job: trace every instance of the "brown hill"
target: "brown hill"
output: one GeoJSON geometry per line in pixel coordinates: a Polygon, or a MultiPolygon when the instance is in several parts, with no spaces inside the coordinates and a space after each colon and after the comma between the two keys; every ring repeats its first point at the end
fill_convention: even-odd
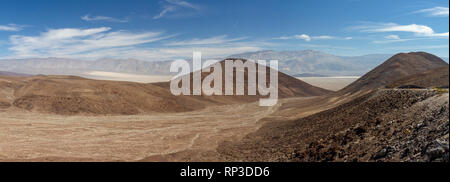
{"type": "MultiPolygon", "coordinates": [[[[278,71],[278,90],[279,98],[299,97],[312,96],[319,96],[328,94],[333,92],[328,90],[311,85],[305,82],[288,75],[278,71]]],[[[225,87],[225,60],[215,64],[220,64],[222,69],[222,86],[223,86],[222,90],[224,93],[225,87]]],[[[245,92],[247,96],[248,77],[249,71],[246,68],[245,71],[244,78],[245,92]]],[[[267,67],[266,72],[267,77],[266,78],[266,84],[269,85],[270,83],[270,69],[271,68],[267,67]]],[[[162,83],[156,83],[154,84],[168,89],[170,86],[169,82],[162,83]]],[[[210,73],[202,72],[201,76],[202,82],[210,73]]],[[[230,58],[229,60],[237,61],[235,60],[242,60],[244,63],[248,60],[242,59],[230,58]]],[[[233,79],[236,83],[236,69],[233,72],[233,79]]],[[[259,96],[255,97],[251,96],[251,100],[255,100],[259,98],[259,96]]],[[[190,74],[191,80],[191,87],[192,83],[193,73],[190,74]]],[[[245,98],[247,97],[232,96],[241,99],[245,98]]],[[[252,72],[251,74],[258,74],[257,69],[256,72],[252,72]]],[[[236,92],[236,87],[234,87],[233,91],[236,92]]],[[[212,68],[211,72],[215,69],[212,68]]],[[[212,65],[208,67],[213,67],[212,65]]]]}
{"type": "Polygon", "coordinates": [[[447,66],[443,67],[427,71],[421,73],[408,76],[395,81],[388,84],[387,85],[386,87],[391,88],[395,88],[400,87],[406,85],[413,85],[426,88],[438,87],[439,88],[448,88],[449,86],[449,68],[450,67],[447,66]]]}
{"type": "Polygon", "coordinates": [[[359,91],[364,91],[379,88],[397,80],[397,79],[412,75],[418,74],[432,69],[436,69],[441,67],[448,66],[448,64],[440,58],[431,54],[423,52],[412,52],[410,53],[402,53],[395,55],[376,68],[369,72],[359,79],[353,83],[338,92],[340,94],[355,93],[359,91]]]}
{"type": "Polygon", "coordinates": [[[166,90],[162,88],[149,84],[143,84],[128,82],[100,81],[71,76],[37,76],[20,79],[10,80],[7,82],[0,82],[0,89],[11,97],[9,104],[22,109],[47,113],[64,114],[126,114],[124,115],[154,112],[176,112],[189,111],[205,107],[209,103],[186,97],[176,97],[166,90]]]}

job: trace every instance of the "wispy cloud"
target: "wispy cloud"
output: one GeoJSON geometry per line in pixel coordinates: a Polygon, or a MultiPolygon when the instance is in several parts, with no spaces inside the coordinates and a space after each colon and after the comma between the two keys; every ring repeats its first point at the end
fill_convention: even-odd
{"type": "Polygon", "coordinates": [[[171,4],[181,6],[179,7],[183,7],[195,9],[199,9],[199,6],[197,5],[195,5],[186,1],[178,0],[165,0],[171,4]]]}
{"type": "Polygon", "coordinates": [[[419,10],[414,12],[415,13],[424,13],[428,15],[429,16],[446,17],[450,16],[449,15],[449,8],[447,7],[433,7],[435,8],[431,8],[419,10]]]}
{"type": "Polygon", "coordinates": [[[246,37],[232,38],[228,38],[228,36],[226,35],[220,35],[222,36],[218,36],[202,39],[195,39],[184,41],[176,41],[167,43],[166,45],[171,46],[180,46],[199,45],[205,45],[224,44],[234,42],[246,39],[246,37]]]}
{"type": "Polygon", "coordinates": [[[388,35],[384,37],[386,38],[384,39],[395,40],[400,40],[400,37],[397,35],[388,35]]]}
{"type": "Polygon", "coordinates": [[[403,42],[412,40],[416,40],[414,39],[403,39],[399,37],[401,36],[395,35],[386,35],[383,40],[376,40],[372,42],[375,43],[379,44],[386,43],[403,42]]]}
{"type": "Polygon", "coordinates": [[[437,33],[431,28],[427,26],[423,25],[412,24],[406,25],[401,25],[393,23],[372,23],[370,24],[352,27],[352,29],[361,30],[359,31],[366,32],[370,32],[374,33],[379,32],[408,32],[412,33],[417,37],[429,37],[444,38],[448,38],[449,36],[449,32],[441,33],[437,33]]]}
{"type": "Polygon", "coordinates": [[[313,39],[322,40],[332,39],[336,39],[337,38],[333,36],[323,35],[321,36],[314,36],[310,37],[313,39]]]}
{"type": "Polygon", "coordinates": [[[132,58],[151,61],[165,60],[169,60],[181,58],[190,58],[193,51],[201,51],[206,58],[219,58],[238,53],[257,51],[262,50],[261,43],[255,42],[243,42],[244,37],[238,38],[229,38],[225,35],[202,39],[193,39],[185,41],[176,42],[172,42],[162,48],[149,45],[156,42],[174,37],[176,35],[166,35],[161,32],[142,32],[138,33],[123,31],[114,31],[109,27],[100,27],[98,28],[82,29],[78,28],[50,29],[36,36],[32,36],[16,35],[10,36],[9,49],[13,54],[5,58],[34,58],[53,57],[83,59],[88,59],[92,60],[106,57],[117,58],[132,58]]]}
{"type": "Polygon", "coordinates": [[[300,34],[302,35],[287,36],[283,36],[275,39],[285,40],[296,39],[301,39],[309,42],[310,40],[311,42],[311,38],[310,36],[305,34],[300,34]]]}
{"type": "Polygon", "coordinates": [[[308,42],[314,40],[322,40],[337,39],[346,40],[350,40],[353,38],[351,37],[346,37],[342,38],[333,36],[326,35],[316,36],[312,36],[305,34],[299,34],[301,35],[285,36],[274,39],[285,40],[289,40],[293,39],[304,40],[308,42]]]}
{"type": "Polygon", "coordinates": [[[163,6],[163,10],[158,14],[153,17],[153,19],[159,19],[167,16],[181,10],[185,9],[189,10],[193,10],[197,11],[200,10],[200,6],[190,3],[186,1],[178,0],[166,0],[162,2],[163,6]]]}
{"type": "Polygon", "coordinates": [[[99,27],[101,28],[83,29],[72,28],[58,29],[51,29],[37,36],[32,36],[14,35],[10,37],[10,42],[13,46],[8,49],[13,52],[16,57],[75,57],[95,51],[104,51],[110,49],[121,47],[130,47],[157,41],[171,37],[171,36],[165,36],[160,32],[149,32],[135,33],[123,31],[111,31],[111,28],[107,27],[99,27]]]}
{"type": "Polygon", "coordinates": [[[159,19],[165,16],[167,16],[165,15],[171,12],[174,12],[177,8],[174,6],[165,6],[163,10],[164,11],[162,11],[157,15],[152,18],[155,19],[159,19]]]}
{"type": "Polygon", "coordinates": [[[6,25],[0,25],[0,31],[21,31],[23,28],[24,27],[19,25],[13,24],[10,24],[6,25]]]}
{"type": "Polygon", "coordinates": [[[126,19],[121,19],[105,16],[94,16],[86,15],[80,18],[82,19],[82,20],[90,22],[97,21],[104,21],[113,22],[124,23],[129,21],[129,20],[125,18],[126,19]]]}

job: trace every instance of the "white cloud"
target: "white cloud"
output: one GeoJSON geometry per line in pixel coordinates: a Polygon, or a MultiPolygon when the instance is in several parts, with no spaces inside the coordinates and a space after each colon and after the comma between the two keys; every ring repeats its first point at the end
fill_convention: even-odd
{"type": "Polygon", "coordinates": [[[312,39],[326,40],[329,39],[335,39],[335,37],[326,35],[322,35],[324,36],[313,36],[312,39]]]}
{"type": "Polygon", "coordinates": [[[414,24],[408,25],[400,25],[393,24],[383,27],[377,28],[370,31],[377,32],[411,32],[423,35],[430,35],[434,34],[434,32],[431,28],[427,26],[414,24]]]}
{"type": "Polygon", "coordinates": [[[305,34],[301,34],[301,35],[288,36],[284,36],[277,39],[285,40],[294,39],[301,39],[309,42],[310,40],[311,42],[311,38],[310,36],[305,34]]]}
{"type": "Polygon", "coordinates": [[[150,32],[134,33],[123,31],[109,31],[112,29],[108,27],[100,27],[102,28],[82,29],[69,28],[63,29],[51,29],[37,36],[30,36],[16,35],[10,36],[10,42],[13,46],[8,49],[13,52],[15,57],[74,57],[91,52],[98,51],[105,51],[109,49],[121,47],[130,47],[142,44],[153,42],[171,37],[172,36],[164,36],[159,32],[150,32]]]}
{"type": "Polygon", "coordinates": [[[128,22],[128,19],[119,19],[111,17],[103,16],[97,16],[91,17],[90,15],[86,15],[80,18],[82,19],[82,20],[91,22],[94,21],[101,21],[116,22],[123,23],[128,22]]]}
{"type": "Polygon", "coordinates": [[[159,13],[159,14],[153,17],[153,19],[159,19],[163,17],[167,14],[171,12],[173,12],[177,9],[176,8],[175,6],[167,6],[165,7],[164,7],[163,11],[159,13]]]}
{"type": "Polygon", "coordinates": [[[412,40],[416,40],[414,39],[403,39],[399,37],[401,36],[395,35],[386,35],[385,37],[384,35],[384,40],[376,40],[372,42],[374,43],[381,44],[386,43],[403,42],[412,40]]]}
{"type": "Polygon", "coordinates": [[[300,39],[304,40],[308,42],[314,40],[326,40],[335,39],[346,40],[350,40],[354,38],[350,37],[346,37],[342,38],[333,36],[326,35],[316,36],[312,36],[305,34],[300,34],[302,35],[286,36],[285,36],[277,38],[275,39],[285,40],[296,39],[300,40],[300,39]]]}
{"type": "Polygon", "coordinates": [[[159,19],[165,17],[171,13],[173,13],[179,10],[185,9],[196,10],[196,11],[200,10],[200,6],[190,3],[186,1],[178,0],[165,0],[163,5],[163,9],[159,14],[154,16],[153,19],[159,19]]]}
{"type": "Polygon", "coordinates": [[[379,44],[390,43],[402,42],[411,41],[417,41],[429,39],[434,37],[421,37],[403,38],[399,37],[401,36],[395,35],[386,35],[383,40],[375,40],[371,42],[379,44]]]}
{"type": "Polygon", "coordinates": [[[205,58],[220,58],[228,55],[262,50],[262,44],[258,42],[242,42],[243,38],[228,39],[225,35],[213,37],[205,39],[193,39],[188,41],[176,42],[171,42],[172,46],[162,48],[146,45],[150,43],[173,37],[175,35],[165,35],[160,32],[145,32],[137,33],[122,31],[113,31],[108,27],[98,27],[100,28],[83,29],[75,28],[55,29],[51,29],[36,36],[32,36],[16,35],[10,36],[10,43],[12,46],[8,48],[13,54],[5,58],[38,58],[55,57],[93,60],[106,57],[117,58],[132,58],[149,61],[168,60],[183,58],[190,58],[193,51],[201,51],[205,58]]]}
{"type": "Polygon", "coordinates": [[[373,43],[380,44],[388,43],[403,42],[411,40],[414,40],[412,39],[402,39],[397,35],[386,35],[385,37],[384,35],[384,40],[376,40],[372,41],[373,43]]]}
{"type": "Polygon", "coordinates": [[[414,33],[415,36],[420,37],[433,37],[448,38],[449,36],[449,32],[441,33],[437,33],[431,28],[427,26],[423,25],[412,24],[406,25],[400,25],[393,23],[382,23],[380,24],[373,24],[360,26],[352,27],[352,29],[358,29],[362,31],[363,32],[407,32],[414,33]]]}
{"type": "Polygon", "coordinates": [[[447,17],[449,16],[449,8],[447,7],[436,7],[432,8],[424,9],[414,12],[417,13],[425,13],[429,16],[447,17]]]}
{"type": "Polygon", "coordinates": [[[397,35],[388,35],[384,37],[386,38],[385,39],[395,40],[399,40],[401,38],[397,35]]]}
{"type": "Polygon", "coordinates": [[[186,2],[188,1],[176,0],[166,0],[167,2],[171,4],[176,5],[183,7],[195,9],[199,9],[199,6],[195,5],[191,3],[186,2]]]}
{"type": "Polygon", "coordinates": [[[311,41],[311,37],[309,35],[303,34],[301,35],[295,35],[294,38],[297,39],[302,39],[306,41],[311,41]]]}
{"type": "Polygon", "coordinates": [[[10,24],[6,25],[0,25],[0,31],[21,31],[23,28],[23,26],[21,26],[14,24],[10,24]]]}
{"type": "Polygon", "coordinates": [[[178,46],[197,45],[205,45],[222,44],[239,41],[242,40],[246,39],[246,37],[243,37],[230,39],[225,35],[220,35],[222,36],[217,36],[204,39],[194,39],[186,41],[179,41],[167,43],[166,45],[173,46],[178,46]]]}

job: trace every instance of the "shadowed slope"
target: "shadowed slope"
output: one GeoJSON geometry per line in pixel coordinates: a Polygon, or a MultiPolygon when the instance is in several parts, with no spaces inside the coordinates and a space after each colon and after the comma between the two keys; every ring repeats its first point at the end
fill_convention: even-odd
{"type": "Polygon", "coordinates": [[[448,88],[449,84],[449,68],[450,67],[447,66],[443,67],[427,71],[422,73],[416,74],[402,78],[393,82],[388,84],[387,87],[390,88],[394,88],[399,87],[405,85],[414,85],[427,88],[435,87],[444,88],[448,88]]]}
{"type": "Polygon", "coordinates": [[[14,96],[14,100],[11,104],[19,108],[27,110],[49,113],[64,114],[126,114],[124,115],[154,112],[176,112],[189,111],[201,108],[209,104],[194,99],[182,97],[176,97],[162,88],[148,84],[141,84],[129,82],[122,82],[102,81],[86,79],[80,77],[68,76],[37,76],[27,78],[9,83],[10,92],[14,96]]]}

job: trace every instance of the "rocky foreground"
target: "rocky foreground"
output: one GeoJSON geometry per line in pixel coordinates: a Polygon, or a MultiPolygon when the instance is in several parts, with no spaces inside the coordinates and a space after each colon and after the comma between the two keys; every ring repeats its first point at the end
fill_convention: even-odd
{"type": "MultiPolygon", "coordinates": [[[[435,91],[423,91],[391,90],[378,93],[371,99],[365,102],[386,103],[393,104],[389,100],[397,100],[406,104],[396,104],[392,109],[384,107],[385,111],[371,120],[366,121],[316,142],[312,142],[305,150],[296,152],[288,158],[291,160],[298,161],[393,161],[400,161],[449,162],[449,93],[442,94],[435,91]]],[[[366,110],[368,116],[373,114],[373,110],[366,110]]]]}
{"type": "Polygon", "coordinates": [[[447,90],[393,90],[379,90],[365,95],[335,108],[294,121],[289,121],[273,126],[266,125],[257,132],[250,135],[238,143],[224,143],[219,150],[227,160],[260,161],[371,161],[449,161],[449,145],[448,141],[449,135],[449,95],[447,90]]]}

